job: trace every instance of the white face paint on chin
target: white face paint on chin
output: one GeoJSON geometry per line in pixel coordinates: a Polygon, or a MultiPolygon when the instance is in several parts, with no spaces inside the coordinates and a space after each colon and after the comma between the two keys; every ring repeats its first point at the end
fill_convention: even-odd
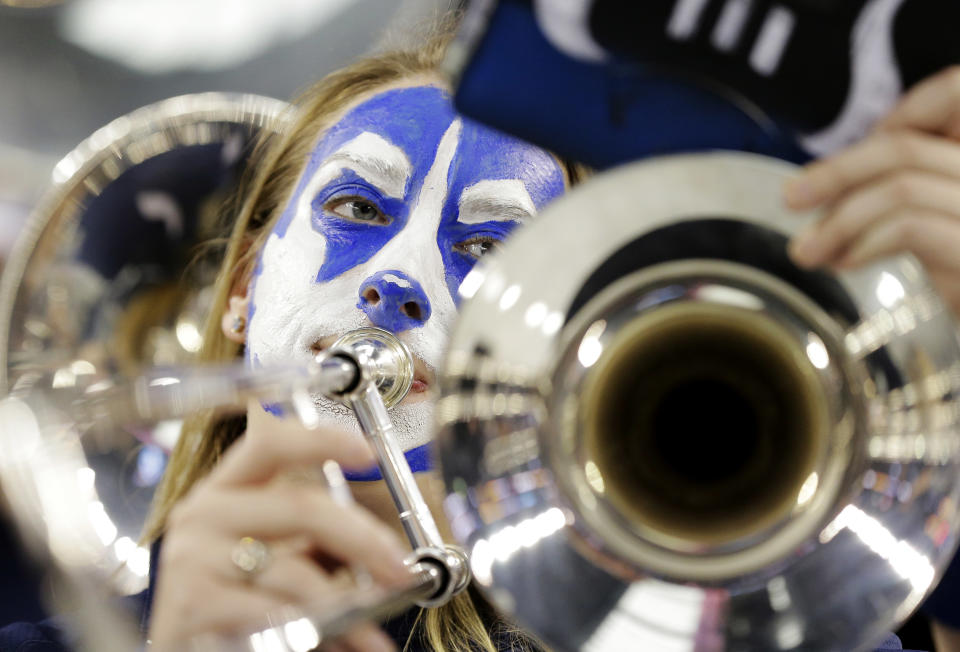
{"type": "MultiPolygon", "coordinates": [[[[562,171],[546,152],[455,118],[446,92],[430,86],[387,90],[358,105],[321,138],[287,207],[266,242],[250,287],[251,305],[246,348],[248,364],[255,365],[310,359],[317,344],[328,345],[338,336],[357,327],[376,325],[396,333],[411,349],[420,367],[419,379],[429,381],[439,363],[456,314],[455,290],[481,251],[485,251],[533,211],[563,191],[562,171]]],[[[432,402],[416,393],[390,412],[404,451],[417,449],[430,440],[432,402]]],[[[317,397],[325,424],[357,431],[356,419],[347,407],[317,397]]]]}

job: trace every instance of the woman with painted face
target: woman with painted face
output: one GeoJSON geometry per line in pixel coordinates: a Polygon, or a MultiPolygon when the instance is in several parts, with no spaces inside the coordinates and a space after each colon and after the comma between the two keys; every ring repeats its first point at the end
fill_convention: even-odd
{"type": "MultiPolygon", "coordinates": [[[[242,357],[252,367],[293,359],[307,360],[347,330],[372,324],[391,330],[409,345],[417,360],[413,393],[392,414],[404,451],[435,514],[437,493],[426,449],[430,418],[429,387],[456,309],[456,288],[474,262],[576,180],[576,170],[543,151],[456,117],[437,71],[447,39],[439,36],[417,51],[372,57],[329,76],[300,99],[297,120],[285,134],[259,147],[257,165],[239,207],[216,288],[215,310],[206,328],[202,359],[212,362],[242,357]]],[[[188,422],[171,460],[146,534],[155,551],[149,594],[149,635],[155,649],[181,650],[197,635],[246,629],[285,604],[313,602],[317,596],[343,590],[326,570],[330,565],[363,566],[376,581],[391,587],[409,578],[401,560],[408,550],[390,524],[397,524],[396,511],[350,412],[317,396],[326,424],[312,432],[255,404],[239,419],[204,414],[188,422]],[[331,459],[347,467],[359,507],[342,505],[316,484],[293,481],[288,473],[331,459]]],[[[799,207],[822,203],[833,207],[822,224],[795,244],[794,255],[803,265],[853,264],[902,247],[912,249],[931,264],[948,296],[960,273],[952,256],[960,222],[949,202],[959,164],[953,145],[923,134],[957,137],[954,114],[942,109],[940,123],[923,109],[949,106],[933,96],[959,86],[942,81],[924,91],[927,100],[907,99],[876,139],[811,169],[788,190],[789,202],[799,207]],[[940,196],[944,199],[904,240],[903,210],[940,196]],[[893,213],[881,211],[872,191],[901,199],[893,213]],[[896,193],[919,183],[937,192],[896,193]]],[[[439,650],[494,649],[536,645],[469,592],[440,609],[401,614],[382,629],[365,625],[351,632],[341,645],[364,650],[387,649],[396,644],[439,650]]]]}
{"type": "MultiPolygon", "coordinates": [[[[425,448],[429,434],[430,405],[426,393],[456,309],[456,287],[472,264],[510,231],[566,189],[576,176],[547,153],[456,117],[435,71],[443,52],[442,38],[415,53],[386,55],[361,62],[327,78],[302,99],[298,123],[264,154],[236,222],[217,289],[218,313],[207,328],[203,357],[212,361],[242,355],[251,367],[292,358],[307,359],[347,330],[370,323],[396,332],[415,353],[417,371],[413,394],[392,413],[404,451],[428,498],[436,496],[425,448]]],[[[156,647],[177,649],[197,633],[243,629],[270,610],[336,589],[313,555],[319,551],[345,565],[363,564],[375,579],[388,585],[404,580],[402,543],[383,523],[397,523],[395,510],[348,411],[317,397],[329,428],[311,433],[252,404],[245,419],[220,420],[207,416],[187,424],[159,496],[148,536],[163,541],[154,587],[150,635],[156,647]],[[341,507],[319,487],[284,482],[283,471],[334,459],[352,468],[353,492],[364,509],[341,507]],[[243,536],[269,543],[270,559],[253,577],[240,571],[230,558],[243,536]]],[[[955,145],[946,141],[950,112],[941,110],[942,129],[927,111],[949,103],[915,98],[943,94],[953,86],[943,78],[909,96],[872,140],[812,167],[787,190],[787,201],[798,207],[821,203],[831,207],[823,223],[794,243],[793,254],[802,265],[855,264],[898,249],[909,248],[926,261],[952,303],[958,274],[949,252],[959,224],[948,199],[955,190],[955,145]],[[918,220],[905,218],[906,210],[941,197],[945,199],[918,220]],[[915,185],[935,192],[897,193],[915,185]]],[[[386,626],[395,643],[442,650],[506,648],[531,642],[467,593],[442,609],[401,615],[386,626]]],[[[392,640],[374,626],[354,630],[346,644],[362,649],[388,648],[392,640]]]]}
{"type": "MultiPolygon", "coordinates": [[[[436,73],[448,38],[439,35],[417,51],[386,54],[363,60],[322,80],[301,99],[295,124],[274,142],[264,144],[232,230],[201,355],[205,361],[222,361],[241,356],[251,368],[294,359],[306,362],[350,329],[372,325],[390,330],[408,345],[416,361],[412,393],[391,412],[400,444],[435,515],[439,493],[426,449],[431,430],[428,391],[457,308],[456,289],[474,263],[514,229],[567,189],[574,171],[546,152],[454,115],[449,91],[436,73]]],[[[149,636],[155,649],[181,649],[196,635],[246,629],[286,603],[308,603],[336,588],[317,555],[343,566],[363,565],[376,581],[388,586],[410,580],[401,560],[409,551],[386,523],[399,527],[396,510],[350,411],[317,395],[323,428],[309,432],[271,408],[253,404],[242,418],[203,416],[188,422],[172,456],[148,528],[147,539],[161,542],[150,590],[149,636]],[[289,471],[319,465],[330,458],[345,466],[359,508],[341,505],[316,484],[289,481],[289,471]]],[[[373,625],[356,628],[342,643],[365,651],[409,644],[409,649],[459,650],[506,649],[533,644],[468,591],[441,608],[403,613],[385,625],[390,637],[373,625]]]]}

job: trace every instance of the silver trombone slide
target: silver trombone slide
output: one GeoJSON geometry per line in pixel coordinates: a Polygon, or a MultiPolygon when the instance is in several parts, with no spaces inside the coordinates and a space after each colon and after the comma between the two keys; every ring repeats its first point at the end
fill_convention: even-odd
{"type": "MultiPolygon", "coordinates": [[[[110,550],[100,544],[85,517],[90,507],[53,476],[69,479],[85,466],[79,433],[108,425],[127,426],[178,418],[203,410],[243,410],[250,400],[288,405],[307,427],[316,426],[317,417],[311,396],[319,392],[353,407],[363,432],[373,447],[413,549],[410,559],[411,584],[394,592],[368,585],[325,605],[297,610],[299,626],[329,641],[358,622],[394,612],[401,606],[442,604],[468,585],[470,577],[466,555],[459,548],[444,543],[395,437],[387,408],[401,401],[412,381],[412,359],[404,344],[386,330],[367,328],[349,333],[306,365],[283,365],[253,369],[237,364],[203,367],[165,368],[126,382],[107,379],[85,386],[52,388],[45,376],[24,377],[13,395],[0,401],[0,434],[7,445],[4,456],[4,479],[19,478],[6,491],[17,513],[36,513],[31,534],[44,550],[48,548],[56,566],[80,571],[91,568],[106,569],[118,565],[110,550]],[[57,512],[57,518],[48,518],[51,508],[57,512]],[[55,525],[56,531],[35,531],[55,525]]],[[[263,631],[231,641],[226,649],[247,649],[263,631]]],[[[267,632],[276,629],[284,614],[271,614],[267,632]]]]}

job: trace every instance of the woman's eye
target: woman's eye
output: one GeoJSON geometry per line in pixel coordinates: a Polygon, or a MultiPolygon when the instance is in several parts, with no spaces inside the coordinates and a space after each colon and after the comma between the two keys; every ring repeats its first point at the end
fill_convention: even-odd
{"type": "Polygon", "coordinates": [[[342,218],[351,221],[363,223],[369,223],[388,224],[390,221],[374,204],[368,201],[360,199],[349,199],[337,201],[328,206],[328,210],[342,218]]]}
{"type": "Polygon", "coordinates": [[[491,237],[478,237],[456,244],[455,248],[464,253],[478,259],[497,248],[499,244],[497,240],[491,237]]]}

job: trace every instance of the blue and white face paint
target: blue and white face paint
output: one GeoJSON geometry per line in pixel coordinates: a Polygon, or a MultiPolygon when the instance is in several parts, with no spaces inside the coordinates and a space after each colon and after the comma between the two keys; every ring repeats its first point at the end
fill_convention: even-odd
{"type": "MultiPolygon", "coordinates": [[[[431,434],[431,406],[424,393],[442,354],[456,313],[457,289],[475,261],[564,190],[563,172],[555,159],[544,151],[455,116],[448,93],[431,85],[385,90],[353,108],[320,138],[288,203],[264,247],[248,295],[252,297],[247,340],[247,361],[253,365],[308,358],[348,330],[372,324],[392,331],[407,343],[417,360],[418,372],[412,395],[391,412],[401,444],[415,471],[429,468],[426,446],[431,434]]],[[[317,396],[329,425],[357,430],[351,410],[317,396]]],[[[353,479],[378,479],[378,471],[353,479]]]]}

